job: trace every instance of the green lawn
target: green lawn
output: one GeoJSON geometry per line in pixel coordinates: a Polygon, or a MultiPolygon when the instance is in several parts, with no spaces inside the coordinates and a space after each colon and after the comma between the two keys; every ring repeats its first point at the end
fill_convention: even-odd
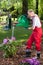
{"type": "MultiPolygon", "coordinates": [[[[18,42],[22,42],[27,40],[31,33],[32,32],[22,27],[15,27],[14,31],[14,35],[16,38],[17,43],[18,42]]],[[[0,26],[0,43],[2,43],[3,39],[7,37],[9,37],[9,39],[12,35],[12,30],[8,30],[8,31],[3,30],[3,28],[4,27],[0,26]]]]}
{"type": "MultiPolygon", "coordinates": [[[[15,27],[14,31],[14,35],[16,38],[17,43],[18,42],[22,42],[27,40],[30,35],[32,31],[24,28],[22,27],[15,27]]],[[[3,30],[3,28],[4,27],[0,26],[0,43],[2,43],[3,39],[7,37],[9,37],[9,39],[12,35],[12,30],[8,30],[8,31],[3,30]]],[[[43,29],[43,25],[42,23],[42,27],[43,29]]]]}

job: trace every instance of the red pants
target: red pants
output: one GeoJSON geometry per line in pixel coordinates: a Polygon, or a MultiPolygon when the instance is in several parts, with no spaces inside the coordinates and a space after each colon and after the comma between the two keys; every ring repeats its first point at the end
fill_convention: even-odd
{"type": "Polygon", "coordinates": [[[41,50],[41,42],[42,32],[42,28],[38,28],[36,27],[33,31],[33,32],[27,42],[27,49],[31,49],[32,43],[35,42],[36,50],[39,51],[41,50]]]}

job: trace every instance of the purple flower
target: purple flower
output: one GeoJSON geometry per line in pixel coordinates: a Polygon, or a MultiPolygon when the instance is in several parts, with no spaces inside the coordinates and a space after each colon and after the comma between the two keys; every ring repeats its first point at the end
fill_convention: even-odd
{"type": "Polygon", "coordinates": [[[17,39],[15,37],[11,37],[11,40],[14,41],[17,39]]]}
{"type": "Polygon", "coordinates": [[[34,65],[40,65],[40,62],[36,59],[38,58],[32,58],[33,60],[34,65]]]}
{"type": "Polygon", "coordinates": [[[22,63],[29,63],[31,65],[33,64],[33,60],[31,59],[26,59],[22,60],[22,63]]]}
{"type": "Polygon", "coordinates": [[[7,44],[8,43],[8,39],[4,39],[3,42],[3,44],[7,44]]]}
{"type": "Polygon", "coordinates": [[[40,65],[40,62],[38,60],[33,64],[36,65],[40,65]]]}
{"type": "Polygon", "coordinates": [[[22,63],[29,63],[31,65],[40,65],[39,60],[38,62],[37,58],[28,59],[30,58],[22,60],[22,63]]]}

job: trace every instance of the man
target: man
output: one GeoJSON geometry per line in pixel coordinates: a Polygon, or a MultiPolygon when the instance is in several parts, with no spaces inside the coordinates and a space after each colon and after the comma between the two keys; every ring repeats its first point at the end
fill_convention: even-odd
{"type": "Polygon", "coordinates": [[[32,21],[32,27],[31,27],[27,29],[32,29],[33,31],[31,35],[27,41],[26,52],[26,57],[30,57],[31,55],[31,47],[33,42],[34,42],[36,47],[37,53],[37,58],[40,58],[41,44],[42,31],[41,24],[41,23],[39,18],[37,14],[35,14],[33,10],[28,10],[27,14],[28,12],[28,16],[32,21]]]}

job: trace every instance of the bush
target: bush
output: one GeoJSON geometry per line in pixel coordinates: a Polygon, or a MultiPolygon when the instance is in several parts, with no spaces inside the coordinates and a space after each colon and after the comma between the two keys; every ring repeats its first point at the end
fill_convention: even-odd
{"type": "Polygon", "coordinates": [[[11,43],[5,44],[4,43],[3,48],[4,53],[3,56],[6,57],[12,57],[15,53],[16,55],[17,48],[16,47],[16,43],[14,42],[11,43]]]}
{"type": "Polygon", "coordinates": [[[18,49],[17,47],[20,45],[18,42],[14,41],[14,37],[12,40],[7,39],[9,40],[5,39],[2,41],[4,42],[1,46],[1,48],[4,52],[3,56],[6,57],[13,57],[16,53],[18,49]]]}

